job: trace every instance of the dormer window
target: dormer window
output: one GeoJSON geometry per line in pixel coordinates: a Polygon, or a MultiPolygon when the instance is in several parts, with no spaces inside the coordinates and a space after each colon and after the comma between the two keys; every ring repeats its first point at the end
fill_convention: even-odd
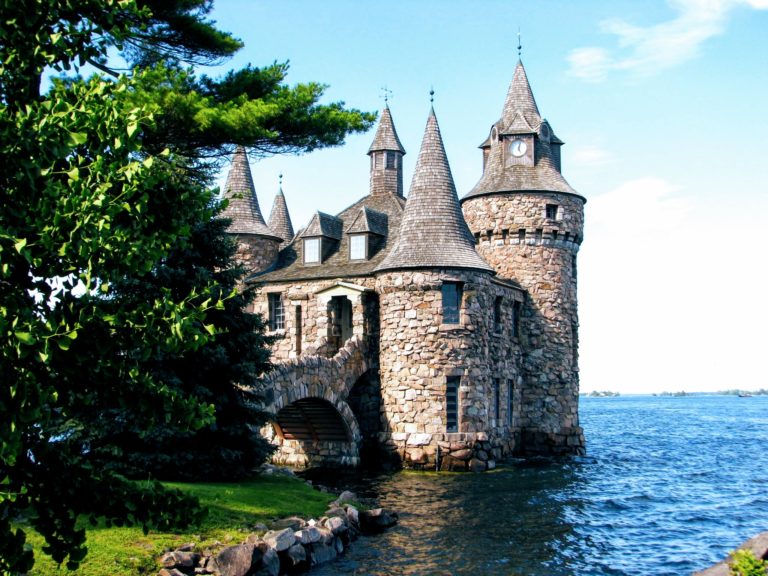
{"type": "Polygon", "coordinates": [[[353,234],[349,236],[350,248],[350,260],[367,260],[367,234],[353,234]]]}
{"type": "Polygon", "coordinates": [[[321,238],[308,238],[304,240],[304,263],[309,264],[316,263],[320,263],[320,256],[321,238]]]}

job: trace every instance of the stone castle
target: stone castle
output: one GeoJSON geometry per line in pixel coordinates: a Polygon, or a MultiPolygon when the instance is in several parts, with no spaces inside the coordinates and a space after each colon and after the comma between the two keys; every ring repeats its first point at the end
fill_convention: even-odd
{"type": "Polygon", "coordinates": [[[561,141],[539,112],[522,63],[518,63],[500,116],[481,145],[483,173],[474,188],[458,198],[434,109],[430,111],[409,193],[404,197],[402,160],[405,150],[398,137],[389,106],[384,107],[370,151],[370,193],[335,216],[317,211],[306,226],[295,234],[281,186],[267,224],[259,208],[245,151],[237,149],[226,185],[228,228],[238,244],[238,258],[251,271],[245,285],[256,292],[254,310],[264,315],[277,339],[272,351],[276,368],[260,381],[275,422],[265,430],[277,446],[275,461],[292,465],[357,465],[364,459],[391,459],[410,467],[485,470],[506,455],[583,454],[584,439],[578,416],[578,379],[577,254],[582,240],[584,199],[561,176],[561,141]]]}

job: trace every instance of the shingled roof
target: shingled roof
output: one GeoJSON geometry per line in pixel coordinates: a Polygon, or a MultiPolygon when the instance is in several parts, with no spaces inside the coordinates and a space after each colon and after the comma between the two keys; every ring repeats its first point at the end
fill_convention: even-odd
{"type": "Polygon", "coordinates": [[[232,165],[226,181],[224,197],[228,200],[228,204],[220,216],[232,220],[226,232],[234,234],[251,234],[280,239],[266,224],[260,210],[246,153],[242,146],[238,146],[232,160],[232,165]]]}
{"type": "Polygon", "coordinates": [[[492,136],[494,128],[500,134],[531,134],[535,137],[534,153],[534,166],[516,165],[505,166],[503,148],[510,141],[491,136],[481,147],[490,147],[483,174],[477,184],[462,198],[462,202],[468,198],[490,194],[521,191],[538,191],[577,194],[560,173],[553,148],[563,143],[552,133],[549,139],[540,138],[541,127],[544,123],[540,115],[522,63],[519,60],[504,105],[501,118],[492,127],[492,136]]]}
{"type": "Polygon", "coordinates": [[[343,229],[343,222],[340,218],[318,211],[313,216],[306,228],[300,233],[299,237],[303,238],[314,237],[325,237],[337,240],[341,240],[343,229]]]}
{"type": "Polygon", "coordinates": [[[408,198],[400,225],[399,237],[393,248],[381,264],[376,267],[376,271],[407,268],[462,268],[477,269],[493,272],[492,268],[479,256],[474,247],[474,239],[462,214],[436,117],[432,108],[429,115],[408,198]]]}
{"type": "Polygon", "coordinates": [[[388,227],[388,218],[386,214],[373,209],[367,206],[363,206],[346,229],[346,233],[370,233],[382,236],[386,236],[388,227]]]}
{"type": "Polygon", "coordinates": [[[508,90],[502,114],[501,124],[502,122],[501,133],[511,133],[506,130],[511,128],[518,115],[522,118],[518,120],[518,126],[522,121],[535,131],[538,127],[542,120],[536,103],[524,68],[521,61],[518,61],[514,74],[513,79],[508,90]]]}
{"type": "Polygon", "coordinates": [[[398,151],[405,155],[405,150],[402,145],[396,132],[388,105],[386,105],[381,114],[381,116],[374,139],[369,149],[368,154],[377,151],[385,150],[398,151]]]}
{"type": "Polygon", "coordinates": [[[371,231],[375,234],[372,240],[369,260],[350,260],[349,234],[343,234],[341,240],[335,242],[333,251],[323,258],[321,265],[303,264],[303,238],[314,234],[318,227],[307,234],[307,230],[314,226],[315,216],[305,230],[300,231],[288,245],[280,251],[277,263],[271,271],[251,276],[250,281],[270,283],[287,281],[370,276],[396,242],[401,218],[406,201],[401,196],[389,195],[367,195],[350,206],[333,218],[341,222],[344,231],[350,232],[360,224],[361,211],[365,210],[371,231]]]}
{"type": "Polygon", "coordinates": [[[269,228],[277,235],[282,238],[281,248],[288,244],[294,236],[294,231],[287,206],[281,185],[274,200],[268,223],[269,228]]]}

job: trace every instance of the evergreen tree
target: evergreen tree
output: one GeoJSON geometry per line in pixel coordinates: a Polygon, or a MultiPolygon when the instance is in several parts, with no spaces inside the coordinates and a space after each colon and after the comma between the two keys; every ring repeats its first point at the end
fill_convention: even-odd
{"type": "MultiPolygon", "coordinates": [[[[75,569],[85,554],[85,531],[75,524],[82,517],[161,528],[190,523],[201,513],[190,498],[151,482],[133,482],[103,464],[105,453],[130,453],[109,439],[124,430],[144,442],[151,431],[168,432],[178,442],[212,452],[213,443],[243,437],[243,396],[236,384],[264,369],[267,362],[257,318],[239,313],[249,297],[229,291],[238,272],[225,270],[225,251],[218,243],[222,225],[209,222],[215,214],[213,196],[208,187],[222,157],[240,143],[256,153],[299,152],[340,143],[347,133],[368,129],[373,117],[339,104],[319,104],[324,87],[316,84],[285,86],[286,65],[248,68],[217,80],[197,76],[184,65],[216,62],[238,50],[240,43],[205,20],[212,4],[206,0],[0,0],[0,219],[0,572],[26,572],[34,562],[23,531],[12,523],[25,519],[46,539],[45,553],[75,569]],[[66,72],[90,63],[105,74],[87,81],[74,76],[40,92],[45,71],[66,72]],[[106,56],[113,46],[123,51],[137,68],[119,78],[106,56]],[[217,366],[221,377],[205,379],[205,369],[217,366]],[[200,429],[208,430],[201,437],[179,436],[200,429]]],[[[241,454],[232,454],[230,469],[247,466],[260,449],[254,442],[241,454]]]]}

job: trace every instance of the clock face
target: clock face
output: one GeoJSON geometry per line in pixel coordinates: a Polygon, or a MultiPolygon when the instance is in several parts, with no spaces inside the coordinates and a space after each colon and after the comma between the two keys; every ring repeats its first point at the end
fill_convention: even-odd
{"type": "Polygon", "coordinates": [[[524,155],[527,150],[527,146],[526,142],[520,139],[516,139],[511,142],[509,146],[509,150],[512,155],[516,157],[520,157],[524,155]]]}

